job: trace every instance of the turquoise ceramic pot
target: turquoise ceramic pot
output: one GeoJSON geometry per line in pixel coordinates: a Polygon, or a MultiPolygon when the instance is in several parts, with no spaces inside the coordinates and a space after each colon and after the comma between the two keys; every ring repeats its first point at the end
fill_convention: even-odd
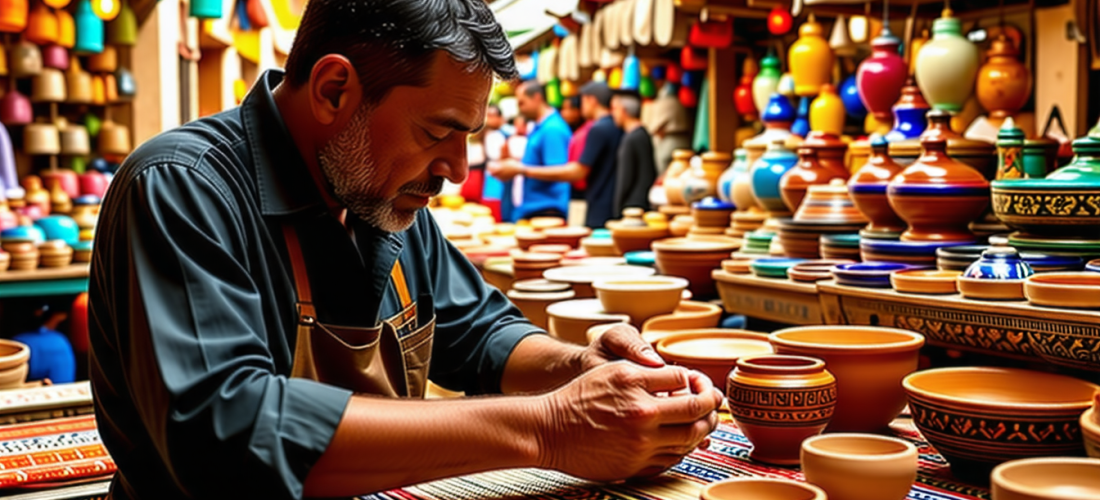
{"type": "Polygon", "coordinates": [[[79,227],[73,218],[63,215],[50,215],[36,220],[35,223],[42,231],[46,240],[62,240],[71,245],[79,241],[79,227]]]}
{"type": "Polygon", "coordinates": [[[104,50],[105,38],[104,22],[93,12],[90,0],[80,0],[76,5],[74,16],[76,35],[75,44],[73,50],[77,52],[88,53],[100,53],[104,50]]]}
{"type": "Polygon", "coordinates": [[[772,215],[790,215],[789,210],[781,198],[779,184],[783,175],[797,164],[798,156],[792,151],[786,148],[784,140],[777,140],[769,144],[763,156],[752,165],[752,193],[757,202],[772,215]]]}
{"type": "Polygon", "coordinates": [[[1097,238],[1100,222],[1100,203],[1095,202],[1100,196],[1100,137],[1086,136],[1073,141],[1074,161],[1041,179],[1004,179],[994,181],[991,186],[993,211],[1000,220],[1009,226],[1037,236],[1058,237],[1080,237],[1097,238]]]}

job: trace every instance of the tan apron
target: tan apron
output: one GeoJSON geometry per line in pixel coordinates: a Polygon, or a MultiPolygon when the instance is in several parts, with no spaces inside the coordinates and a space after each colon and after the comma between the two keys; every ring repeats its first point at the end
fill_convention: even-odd
{"type": "Polygon", "coordinates": [[[390,276],[401,301],[401,311],[374,328],[350,327],[323,324],[317,321],[305,264],[297,233],[289,224],[283,227],[298,297],[297,306],[298,323],[292,377],[305,378],[340,387],[359,393],[396,397],[423,398],[426,389],[435,325],[434,310],[430,321],[423,325],[417,325],[417,304],[412,300],[400,262],[396,262],[390,276]]]}

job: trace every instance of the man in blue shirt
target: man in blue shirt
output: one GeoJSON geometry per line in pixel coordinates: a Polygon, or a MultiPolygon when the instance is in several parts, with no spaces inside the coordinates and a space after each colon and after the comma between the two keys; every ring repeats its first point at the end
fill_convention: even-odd
{"type": "MultiPolygon", "coordinates": [[[[534,168],[565,165],[568,161],[568,147],[573,132],[558,111],[545,101],[545,88],[532,80],[524,83],[516,90],[518,109],[529,121],[527,144],[522,160],[524,166],[534,168]]],[[[548,216],[567,217],[571,186],[566,182],[537,180],[539,179],[519,177],[513,180],[515,206],[512,216],[513,220],[526,219],[537,216],[548,216]]]]}

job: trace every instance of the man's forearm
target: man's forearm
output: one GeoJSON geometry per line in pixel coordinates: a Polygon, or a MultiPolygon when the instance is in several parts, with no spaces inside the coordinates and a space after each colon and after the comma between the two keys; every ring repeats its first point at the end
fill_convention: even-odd
{"type": "Polygon", "coordinates": [[[501,381],[501,391],[508,394],[545,392],[556,388],[566,383],[590,367],[584,366],[583,347],[559,341],[546,335],[532,335],[525,338],[516,345],[508,359],[501,381]]]}
{"type": "Polygon", "coordinates": [[[577,181],[586,177],[587,171],[584,166],[576,162],[572,162],[561,166],[546,166],[534,167],[525,165],[522,169],[522,175],[528,178],[550,182],[554,181],[571,182],[577,181]]]}
{"type": "Polygon", "coordinates": [[[442,478],[497,469],[539,466],[538,430],[545,411],[545,399],[536,396],[435,401],[408,400],[355,396],[350,400],[330,445],[310,472],[305,483],[305,497],[346,497],[381,491],[442,478]]]}

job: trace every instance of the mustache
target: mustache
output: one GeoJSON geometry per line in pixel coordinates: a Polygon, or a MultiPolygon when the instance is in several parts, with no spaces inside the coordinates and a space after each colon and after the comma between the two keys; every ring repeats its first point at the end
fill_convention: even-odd
{"type": "Polygon", "coordinates": [[[443,188],[445,179],[442,177],[431,177],[428,181],[411,183],[404,185],[399,192],[403,194],[409,194],[418,196],[433,197],[439,195],[443,188]]]}

